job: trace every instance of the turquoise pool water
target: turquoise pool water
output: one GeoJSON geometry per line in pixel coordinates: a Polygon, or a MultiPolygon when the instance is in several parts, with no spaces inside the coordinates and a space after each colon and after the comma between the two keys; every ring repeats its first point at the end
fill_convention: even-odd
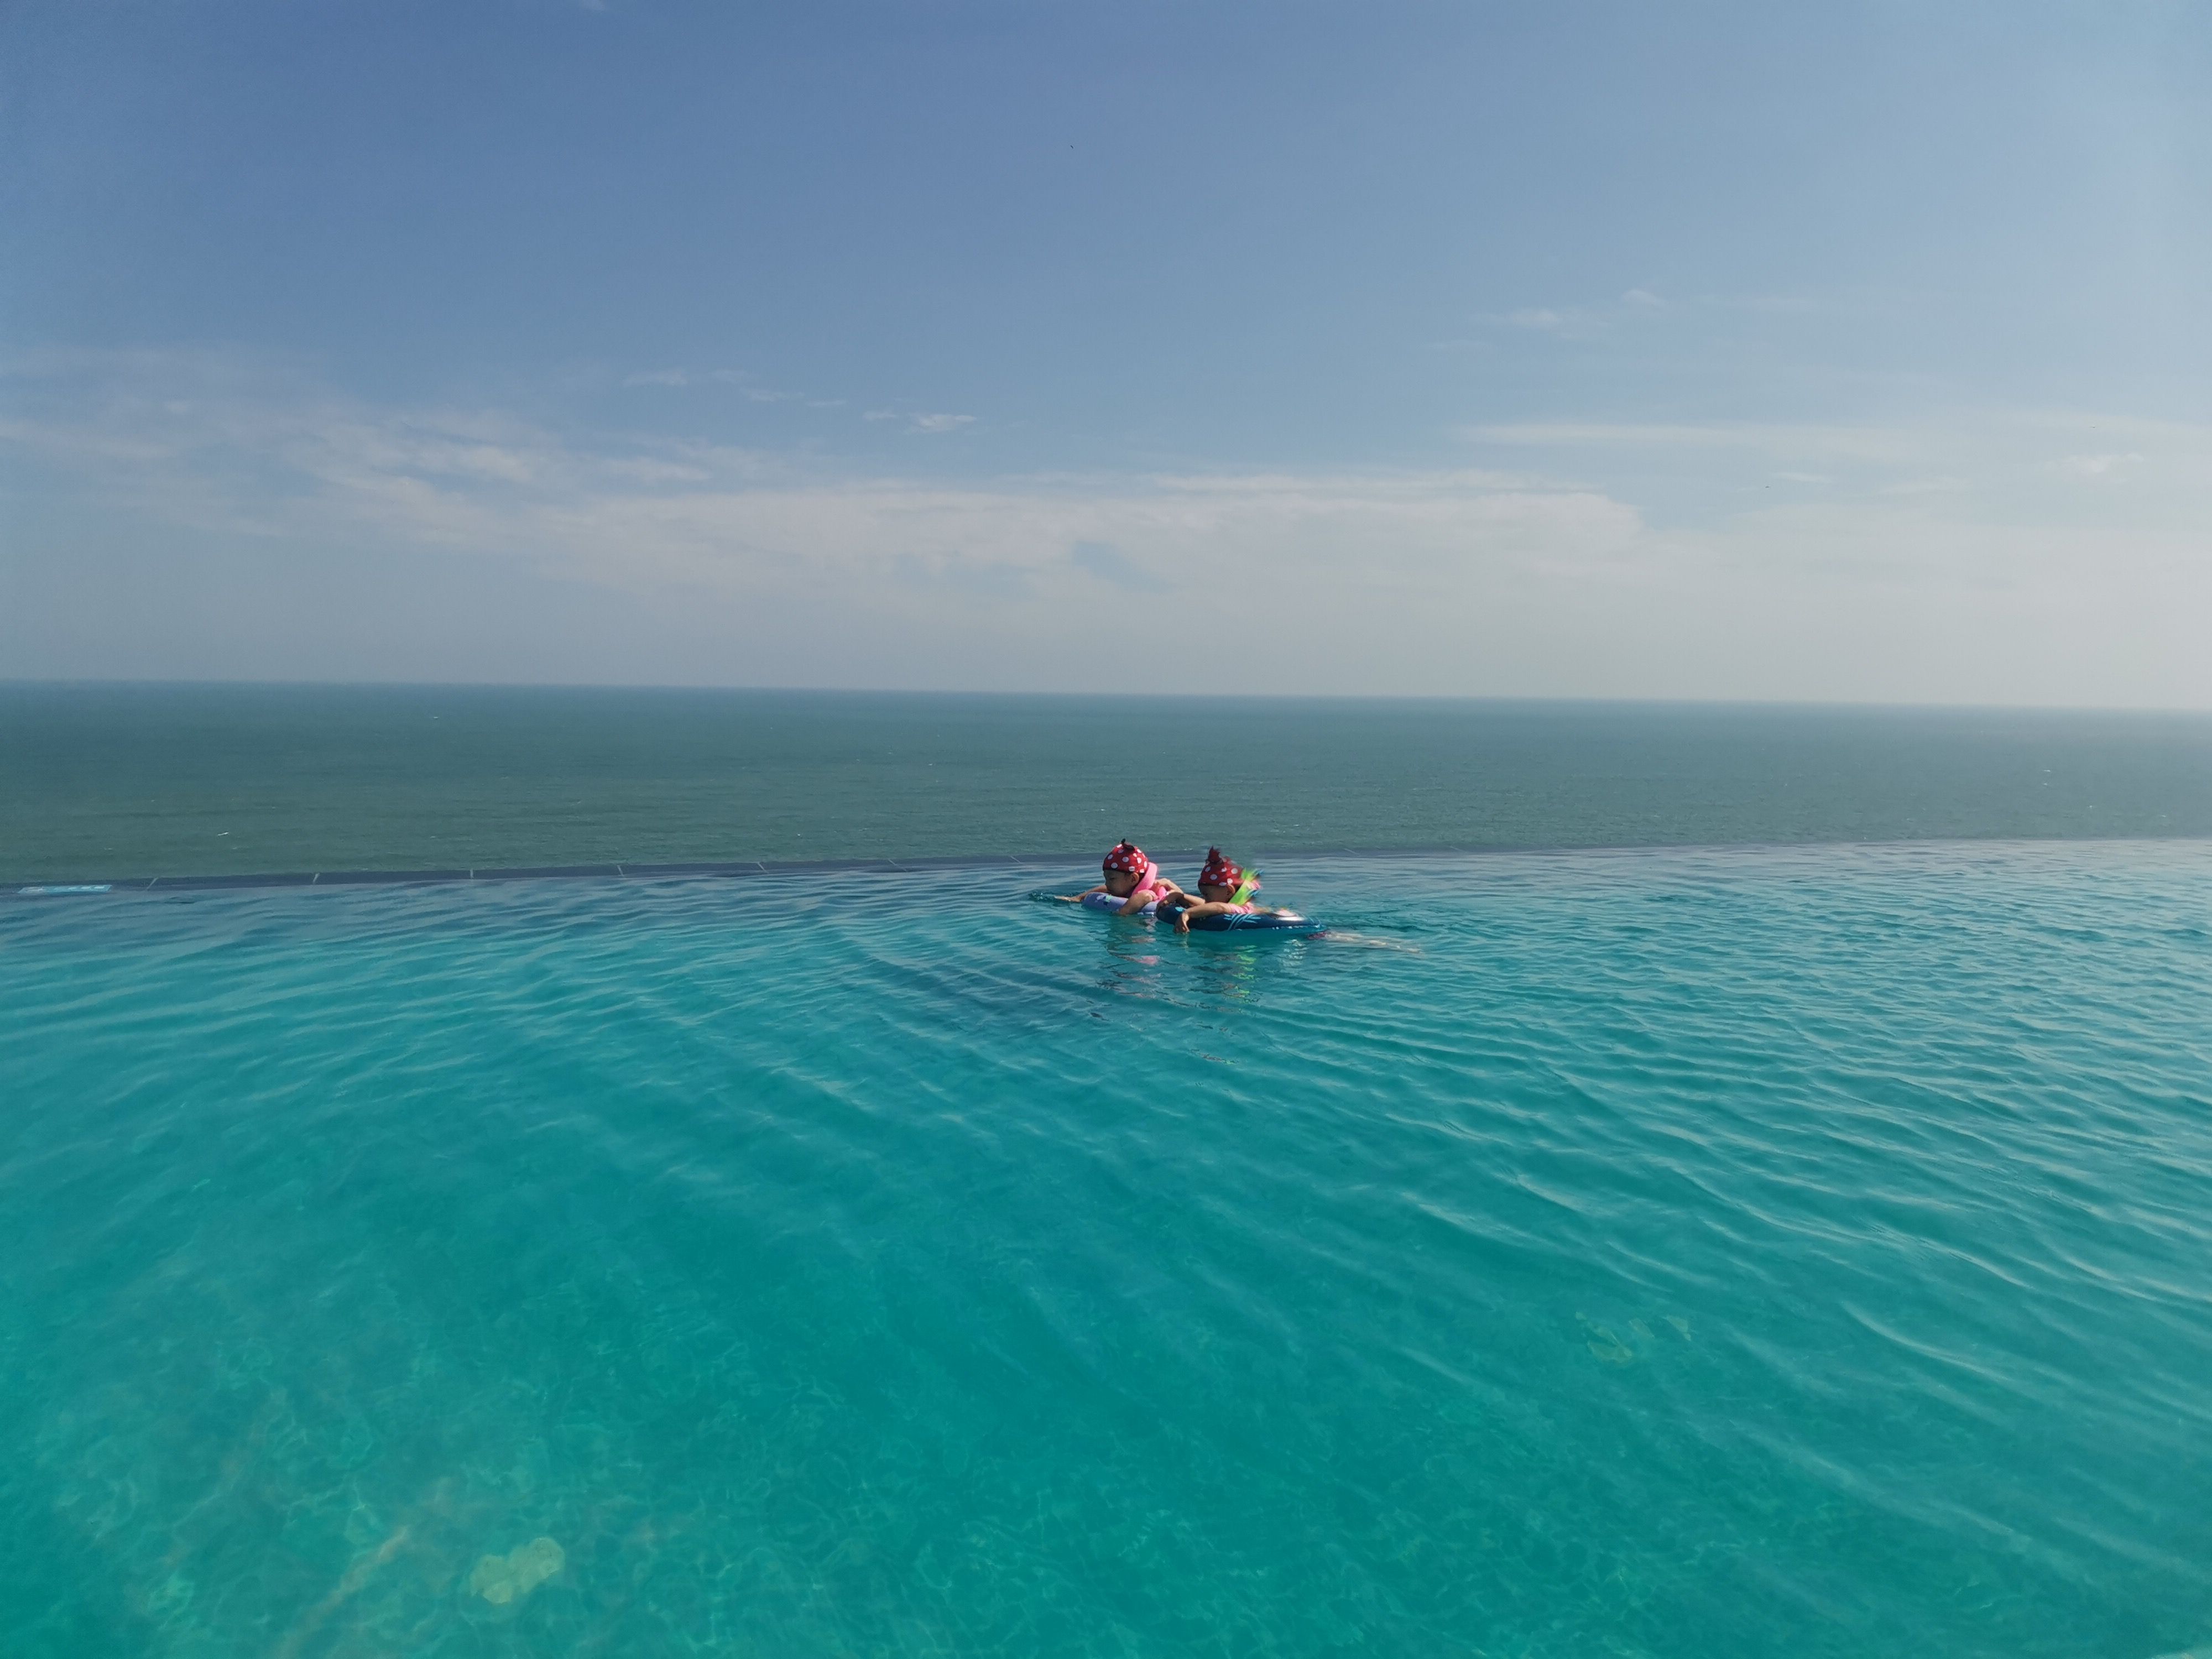
{"type": "Polygon", "coordinates": [[[2212,1635],[2212,846],[2174,843],[1308,860],[1271,866],[1269,889],[1352,935],[1316,940],[1183,938],[1025,899],[1006,872],[250,892],[0,902],[0,1620],[11,1656],[1187,1655],[2102,1656],[2148,1659],[2212,1635]]]}

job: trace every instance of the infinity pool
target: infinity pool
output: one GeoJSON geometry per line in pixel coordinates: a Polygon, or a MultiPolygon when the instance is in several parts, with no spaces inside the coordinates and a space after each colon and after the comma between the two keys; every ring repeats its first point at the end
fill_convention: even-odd
{"type": "Polygon", "coordinates": [[[2149,1659],[2212,1636],[2212,846],[2119,844],[1303,860],[1270,867],[1268,893],[1333,925],[1322,939],[1184,937],[1030,900],[1006,871],[652,883],[581,881],[0,901],[0,1625],[17,1656],[695,1655],[2091,1656],[2149,1659]]]}

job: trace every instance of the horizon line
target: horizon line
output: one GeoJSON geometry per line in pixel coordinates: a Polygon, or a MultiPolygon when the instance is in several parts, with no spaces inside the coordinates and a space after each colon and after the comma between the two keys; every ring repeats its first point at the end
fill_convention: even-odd
{"type": "Polygon", "coordinates": [[[270,690],[578,692],[1089,701],[1388,703],[1474,703],[1579,707],[2010,714],[2126,714],[2212,717],[2212,707],[2160,704],[1993,702],[1513,692],[1168,691],[975,689],[936,687],[791,685],[669,682],[410,679],[331,679],[193,677],[0,677],[0,690],[270,690]]]}

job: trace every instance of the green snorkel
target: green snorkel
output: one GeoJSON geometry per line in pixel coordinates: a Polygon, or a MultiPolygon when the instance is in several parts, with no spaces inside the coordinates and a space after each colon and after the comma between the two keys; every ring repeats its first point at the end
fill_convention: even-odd
{"type": "Polygon", "coordinates": [[[1251,895],[1261,886],[1256,870],[1247,870],[1234,890],[1229,902],[1235,904],[1242,904],[1249,901],[1251,895]]]}

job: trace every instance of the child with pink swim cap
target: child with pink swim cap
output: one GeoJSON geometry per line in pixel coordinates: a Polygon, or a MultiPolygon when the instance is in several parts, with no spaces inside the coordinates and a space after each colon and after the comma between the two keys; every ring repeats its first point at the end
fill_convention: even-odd
{"type": "Polygon", "coordinates": [[[1060,896],[1062,902],[1079,902],[1091,894],[1103,892],[1125,901],[1118,914],[1124,915],[1139,915],[1147,905],[1181,891],[1175,883],[1159,872],[1158,866],[1134,843],[1124,839],[1108,853],[1102,861],[1103,882],[1074,896],[1060,896]]]}

